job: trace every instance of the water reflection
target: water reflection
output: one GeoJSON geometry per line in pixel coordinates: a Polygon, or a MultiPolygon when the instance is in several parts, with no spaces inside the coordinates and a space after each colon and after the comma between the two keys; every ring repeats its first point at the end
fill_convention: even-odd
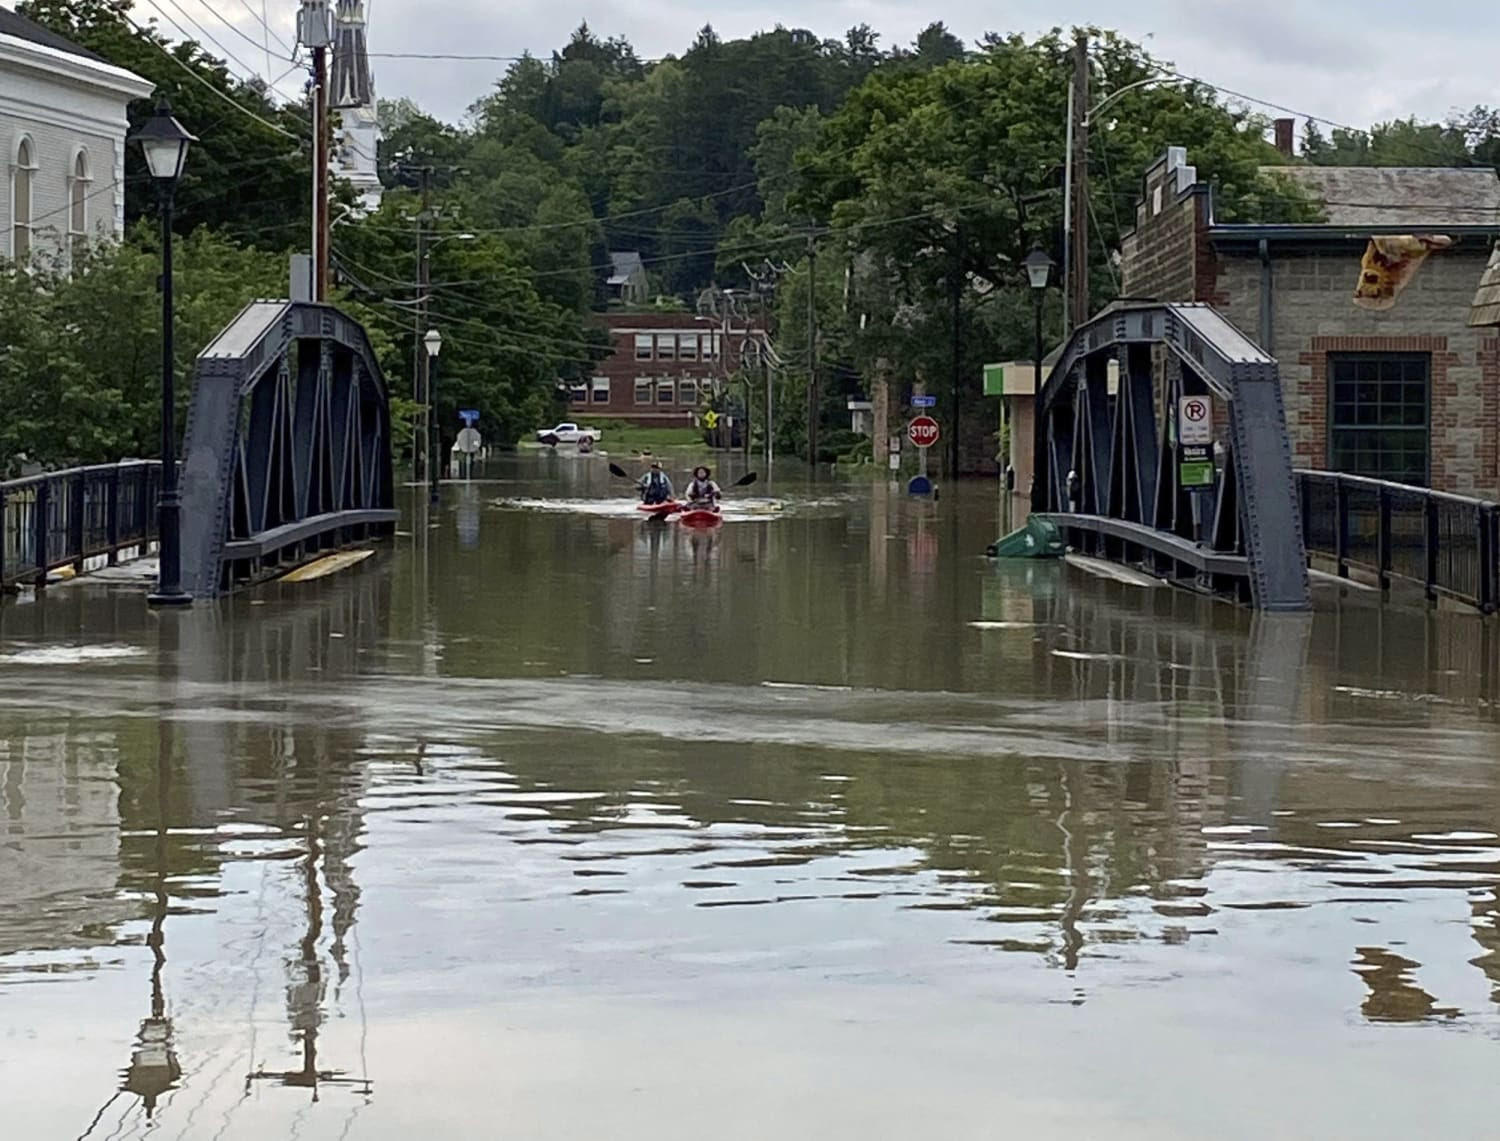
{"type": "MultiPolygon", "coordinates": [[[[1255,616],[1191,596],[1100,581],[1054,563],[991,567],[971,556],[989,539],[950,504],[913,504],[877,488],[813,510],[788,487],[782,517],[699,533],[622,518],[500,511],[479,482],[430,517],[418,511],[401,543],[341,577],[161,617],[106,591],[59,590],[34,607],[0,607],[0,902],[0,1002],[35,1041],[0,1040],[0,1074],[19,1074],[40,1092],[15,1104],[17,1136],[77,1135],[103,1101],[98,1131],[164,1128],[168,1137],[402,1136],[448,1107],[488,1122],[496,1084],[460,1088],[467,1059],[496,1064],[520,1137],[597,1129],[568,1073],[649,1107],[652,1122],[694,1122],[680,1080],[609,1087],[644,1052],[678,1071],[754,1031],[770,1036],[760,1059],[791,1057],[843,1021],[910,1068],[860,1087],[843,1108],[942,1083],[912,1038],[976,1033],[950,1064],[1013,1072],[1078,1049],[1098,1065],[1105,1100],[1132,1104],[1141,1080],[1108,1076],[1141,1051],[1169,1076],[1230,1045],[1288,1082],[1304,1033],[1319,1045],[1322,1080],[1337,1083],[1345,1043],[1370,1057],[1406,1059],[1400,1036],[1357,1037],[1394,1022],[1441,1023],[1485,1046],[1500,1025],[1500,808],[1496,808],[1495,639],[1467,616],[1377,610],[1355,600],[1307,619],[1255,616]],[[648,1042],[602,1066],[591,1047],[640,1022],[648,1042]],[[1291,1054],[1266,1056],[1247,1024],[1258,1017],[1291,1054]],[[48,1060],[67,1053],[75,1078],[53,1093],[48,1060]],[[721,1031],[741,995],[760,1016],[721,1031]],[[898,1029],[877,1013],[908,1001],[898,1029]],[[837,993],[837,1016],[806,1004],[837,993]],[[1222,1018],[1226,992],[1250,1007],[1222,1018]]],[[[744,1090],[718,1057],[692,1078],[719,1105],[744,1090]]],[[[955,1103],[994,1108],[981,1081],[955,1103]]]]}

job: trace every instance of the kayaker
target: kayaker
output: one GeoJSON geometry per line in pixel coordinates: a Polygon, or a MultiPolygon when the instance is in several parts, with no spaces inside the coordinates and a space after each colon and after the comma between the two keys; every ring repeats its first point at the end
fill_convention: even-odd
{"type": "Polygon", "coordinates": [[[662,465],[660,459],[653,459],[649,471],[638,481],[637,486],[644,504],[651,505],[665,503],[673,498],[673,488],[670,479],[662,469],[662,465]]]}
{"type": "Polygon", "coordinates": [[[716,508],[721,495],[720,487],[712,480],[710,469],[701,465],[693,470],[693,478],[686,490],[686,499],[690,502],[716,508]]]}

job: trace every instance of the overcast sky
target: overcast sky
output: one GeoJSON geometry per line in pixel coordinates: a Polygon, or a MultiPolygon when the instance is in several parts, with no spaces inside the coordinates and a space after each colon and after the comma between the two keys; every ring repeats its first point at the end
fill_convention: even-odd
{"type": "MultiPolygon", "coordinates": [[[[1439,0],[1276,0],[1133,0],[1013,0],[1009,5],[956,0],[932,7],[883,0],[767,0],[716,5],[686,0],[387,0],[368,0],[371,52],[545,54],[562,45],[582,19],[602,36],[625,35],[645,59],[685,50],[702,24],[710,22],[727,39],[784,23],[833,39],[861,21],[881,32],[881,45],[906,44],[933,18],[942,18],[953,32],[970,43],[986,31],[1034,33],[1057,24],[1090,23],[1113,28],[1147,44],[1152,53],[1205,80],[1330,120],[1360,125],[1409,114],[1439,119],[1455,108],[1500,102],[1492,84],[1494,43],[1500,38],[1500,10],[1493,5],[1439,0]]],[[[380,96],[408,96],[439,117],[454,119],[490,87],[505,63],[374,59],[380,96]]],[[[224,26],[229,20],[258,44],[263,38],[258,16],[264,5],[273,27],[290,43],[296,0],[135,0],[138,15],[162,12],[185,27],[184,11],[246,65],[267,73],[267,55],[224,26]]],[[[286,72],[285,52],[272,45],[271,76],[286,72]]],[[[292,76],[279,89],[290,94],[298,80],[292,76]]]]}

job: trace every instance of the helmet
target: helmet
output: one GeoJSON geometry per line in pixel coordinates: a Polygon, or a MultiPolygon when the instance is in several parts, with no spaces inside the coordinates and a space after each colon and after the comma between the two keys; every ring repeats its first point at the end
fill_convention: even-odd
{"type": "Polygon", "coordinates": [[[653,458],[650,465],[653,470],[659,470],[662,466],[661,460],[653,458]]]}

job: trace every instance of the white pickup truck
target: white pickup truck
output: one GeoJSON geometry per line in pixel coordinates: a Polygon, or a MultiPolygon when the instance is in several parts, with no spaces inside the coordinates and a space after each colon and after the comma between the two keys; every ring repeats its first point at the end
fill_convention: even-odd
{"type": "Polygon", "coordinates": [[[555,446],[561,443],[576,443],[583,439],[587,439],[592,443],[597,442],[602,433],[599,429],[583,428],[572,422],[563,422],[549,429],[536,431],[536,438],[539,443],[550,446],[555,446]]]}

